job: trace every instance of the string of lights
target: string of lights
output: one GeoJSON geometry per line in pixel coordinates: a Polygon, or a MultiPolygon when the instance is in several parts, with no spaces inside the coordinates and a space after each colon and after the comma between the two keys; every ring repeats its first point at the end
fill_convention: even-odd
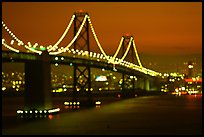
{"type": "Polygon", "coordinates": [[[142,67],[143,67],[139,58],[139,56],[136,49],[136,45],[134,41],[134,38],[133,40],[133,46],[137,60],[141,68],[142,67]]]}
{"type": "Polygon", "coordinates": [[[5,43],[5,39],[2,39],[2,45],[3,45],[7,48],[15,52],[19,53],[19,50],[16,49],[10,46],[5,43]]]}
{"type": "Polygon", "coordinates": [[[63,34],[59,39],[53,46],[53,47],[50,48],[51,44],[48,48],[47,46],[48,52],[49,52],[53,50],[57,50],[54,48],[57,47],[62,40],[63,40],[65,36],[68,32],[71,26],[73,21],[74,21],[75,15],[73,15],[69,23],[69,24],[63,34]]]}
{"type": "MultiPolygon", "coordinates": [[[[24,45],[24,47],[25,48],[33,52],[40,54],[42,54],[42,51],[39,51],[35,49],[34,48],[29,41],[28,44],[29,46],[23,44],[25,43],[24,42],[14,35],[14,33],[10,30],[9,29],[7,25],[2,21],[2,25],[4,28],[10,35],[12,37],[11,44],[12,46],[14,43],[14,39],[17,43],[18,41],[18,46],[19,46],[24,45]]],[[[4,43],[5,39],[3,40],[2,38],[2,44],[7,48],[15,52],[19,52],[19,51],[12,47],[4,43]]],[[[35,46],[39,45],[37,43],[36,42],[35,46]]]]}
{"type": "Polygon", "coordinates": [[[113,59],[115,59],[121,48],[124,38],[125,37],[122,37],[119,45],[113,57],[113,59]]]}
{"type": "Polygon", "coordinates": [[[91,22],[90,17],[88,17],[88,22],[89,20],[90,27],[95,39],[100,50],[106,59],[109,60],[109,58],[105,52],[104,51],[100,43],[94,30],[94,28],[91,22]]]}
{"type": "MultiPolygon", "coordinates": [[[[66,52],[84,56],[89,56],[93,58],[102,59],[103,59],[109,63],[115,64],[119,64],[136,70],[153,76],[160,75],[160,73],[154,71],[143,67],[139,58],[139,56],[136,49],[136,45],[134,41],[133,37],[131,37],[126,50],[121,59],[115,57],[118,55],[118,54],[121,48],[122,44],[124,40],[124,37],[121,38],[119,45],[114,55],[112,56],[108,56],[103,49],[100,43],[94,30],[94,28],[91,22],[91,21],[90,17],[86,14],[79,29],[76,34],[72,40],[67,46],[59,48],[58,46],[59,44],[64,38],[68,32],[72,24],[75,17],[75,15],[73,15],[67,27],[62,35],[59,39],[53,46],[51,45],[47,46],[47,49],[50,55],[56,55],[66,52]],[[87,19],[90,25],[90,28],[94,37],[95,40],[102,54],[92,52],[75,50],[73,49],[69,49],[78,37],[81,32],[84,25],[87,19]],[[130,49],[131,43],[133,43],[133,46],[136,57],[139,64],[139,66],[135,64],[128,62],[124,60],[128,53],[130,49]]],[[[42,53],[42,51],[41,50],[37,50],[38,43],[34,43],[36,44],[32,45],[31,42],[26,43],[28,44],[28,46],[26,45],[12,33],[3,21],[2,20],[2,24],[4,28],[10,35],[13,38],[10,43],[12,46],[14,43],[14,39],[17,43],[18,41],[18,45],[24,45],[24,48],[28,49],[28,50],[41,55],[42,53]]],[[[6,45],[5,39],[2,39],[2,45],[11,50],[18,53],[20,52],[19,50],[12,47],[7,44],[6,45]]],[[[44,46],[40,46],[40,49],[46,48],[44,46]]]]}
{"type": "Polygon", "coordinates": [[[84,19],[78,31],[75,36],[72,40],[64,49],[65,50],[56,51],[58,52],[49,52],[50,55],[56,55],[62,53],[62,52],[66,52],[69,48],[71,45],[72,47],[72,45],[77,38],[81,31],[83,27],[88,16],[89,15],[85,15],[84,19]]]}

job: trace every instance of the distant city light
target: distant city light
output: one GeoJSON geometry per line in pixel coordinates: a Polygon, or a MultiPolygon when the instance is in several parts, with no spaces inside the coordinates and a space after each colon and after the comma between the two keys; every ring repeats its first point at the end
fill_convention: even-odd
{"type": "Polygon", "coordinates": [[[55,66],[58,66],[58,63],[55,63],[55,66]]]}
{"type": "Polygon", "coordinates": [[[193,68],[193,65],[188,65],[188,68],[193,68]]]}
{"type": "Polygon", "coordinates": [[[2,90],[5,91],[6,89],[6,87],[2,87],[2,90]]]}
{"type": "Polygon", "coordinates": [[[96,105],[100,105],[102,103],[100,101],[96,101],[95,103],[96,105]]]}
{"type": "Polygon", "coordinates": [[[97,76],[95,80],[96,81],[107,81],[107,77],[105,76],[97,76]]]}

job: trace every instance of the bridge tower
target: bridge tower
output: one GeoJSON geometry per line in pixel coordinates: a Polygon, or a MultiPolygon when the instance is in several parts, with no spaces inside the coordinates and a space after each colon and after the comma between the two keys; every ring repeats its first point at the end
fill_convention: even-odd
{"type": "MultiPolygon", "coordinates": [[[[128,93],[132,91],[133,93],[135,89],[135,76],[131,76],[123,73],[122,76],[123,81],[122,86],[122,91],[125,97],[126,94],[130,94],[128,93]],[[131,84],[132,87],[128,87],[130,86],[128,83],[132,83],[131,84]]],[[[128,55],[130,56],[126,56],[126,61],[128,61],[134,63],[135,63],[136,58],[135,55],[133,47],[133,43],[131,41],[130,49],[128,55]]],[[[132,36],[131,36],[128,34],[124,36],[123,35],[124,39],[122,45],[122,55],[124,55],[130,41],[131,37],[134,37],[132,36]]]]}
{"type": "MultiPolygon", "coordinates": [[[[87,103],[91,103],[92,99],[91,94],[91,74],[90,65],[85,66],[85,67],[79,64],[75,63],[74,65],[73,63],[74,71],[74,75],[73,80],[74,78],[73,91],[73,100],[76,101],[81,94],[85,94],[85,95],[87,98],[87,103]]],[[[78,37],[74,43],[74,50],[79,50],[88,51],[90,54],[90,50],[89,33],[89,26],[88,17],[83,27],[81,32],[78,37]]],[[[89,13],[80,11],[74,13],[75,17],[74,22],[74,36],[76,35],[85,17],[85,15],[89,15],[87,14],[89,13]]],[[[90,64],[90,63],[91,62],[87,63],[90,64]]]]}

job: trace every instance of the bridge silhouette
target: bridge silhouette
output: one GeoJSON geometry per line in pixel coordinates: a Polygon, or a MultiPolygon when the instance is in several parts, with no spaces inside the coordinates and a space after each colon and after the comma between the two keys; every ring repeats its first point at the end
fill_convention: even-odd
{"type": "Polygon", "coordinates": [[[59,64],[68,65],[72,64],[73,68],[73,100],[78,102],[78,97],[82,91],[85,93],[87,98],[87,102],[92,102],[92,92],[93,92],[91,76],[91,68],[104,68],[111,71],[121,73],[122,77],[122,86],[121,93],[124,95],[133,92],[137,89],[141,89],[147,91],[154,91],[158,90],[157,84],[155,84],[161,74],[161,73],[155,71],[144,67],[141,62],[137,51],[133,36],[127,35],[122,36],[120,43],[114,55],[112,56],[107,55],[103,49],[98,39],[91,21],[90,17],[87,12],[75,12],[72,17],[68,25],[63,34],[59,39],[54,45],[50,45],[46,47],[42,46],[38,46],[37,43],[33,45],[29,42],[26,44],[21,40],[10,30],[6,24],[2,20],[2,26],[7,32],[11,38],[10,44],[2,37],[2,46],[3,46],[10,50],[6,50],[2,51],[2,62],[21,62],[25,63],[25,110],[34,109],[48,109],[52,108],[51,95],[50,96],[51,86],[51,79],[50,72],[51,74],[50,64],[59,64]],[[58,47],[70,29],[72,24],[74,24],[74,34],[73,38],[70,43],[65,46],[58,47]],[[91,51],[90,46],[90,29],[92,33],[99,49],[100,49],[101,53],[96,53],[91,51]],[[19,46],[26,49],[28,52],[24,52],[18,49],[19,46]],[[131,86],[126,86],[131,83],[131,86]],[[126,81],[132,81],[129,83],[126,81]]]}

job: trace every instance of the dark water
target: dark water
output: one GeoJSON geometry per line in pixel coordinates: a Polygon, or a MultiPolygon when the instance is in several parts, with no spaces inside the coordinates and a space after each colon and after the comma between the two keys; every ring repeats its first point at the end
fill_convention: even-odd
{"type": "Polygon", "coordinates": [[[133,98],[117,100],[110,102],[111,99],[106,98],[103,103],[99,106],[94,106],[90,108],[78,109],[74,111],[71,111],[70,108],[66,108],[62,105],[60,106],[63,111],[57,114],[51,115],[41,119],[29,121],[18,120],[14,117],[10,116],[10,119],[6,117],[6,106],[5,102],[3,108],[4,117],[3,115],[2,132],[3,135],[15,134],[24,135],[41,135],[87,135],[154,135],[202,135],[202,95],[188,95],[182,96],[165,95],[155,96],[142,96],[133,98]],[[110,103],[105,103],[106,101],[110,103]]]}

